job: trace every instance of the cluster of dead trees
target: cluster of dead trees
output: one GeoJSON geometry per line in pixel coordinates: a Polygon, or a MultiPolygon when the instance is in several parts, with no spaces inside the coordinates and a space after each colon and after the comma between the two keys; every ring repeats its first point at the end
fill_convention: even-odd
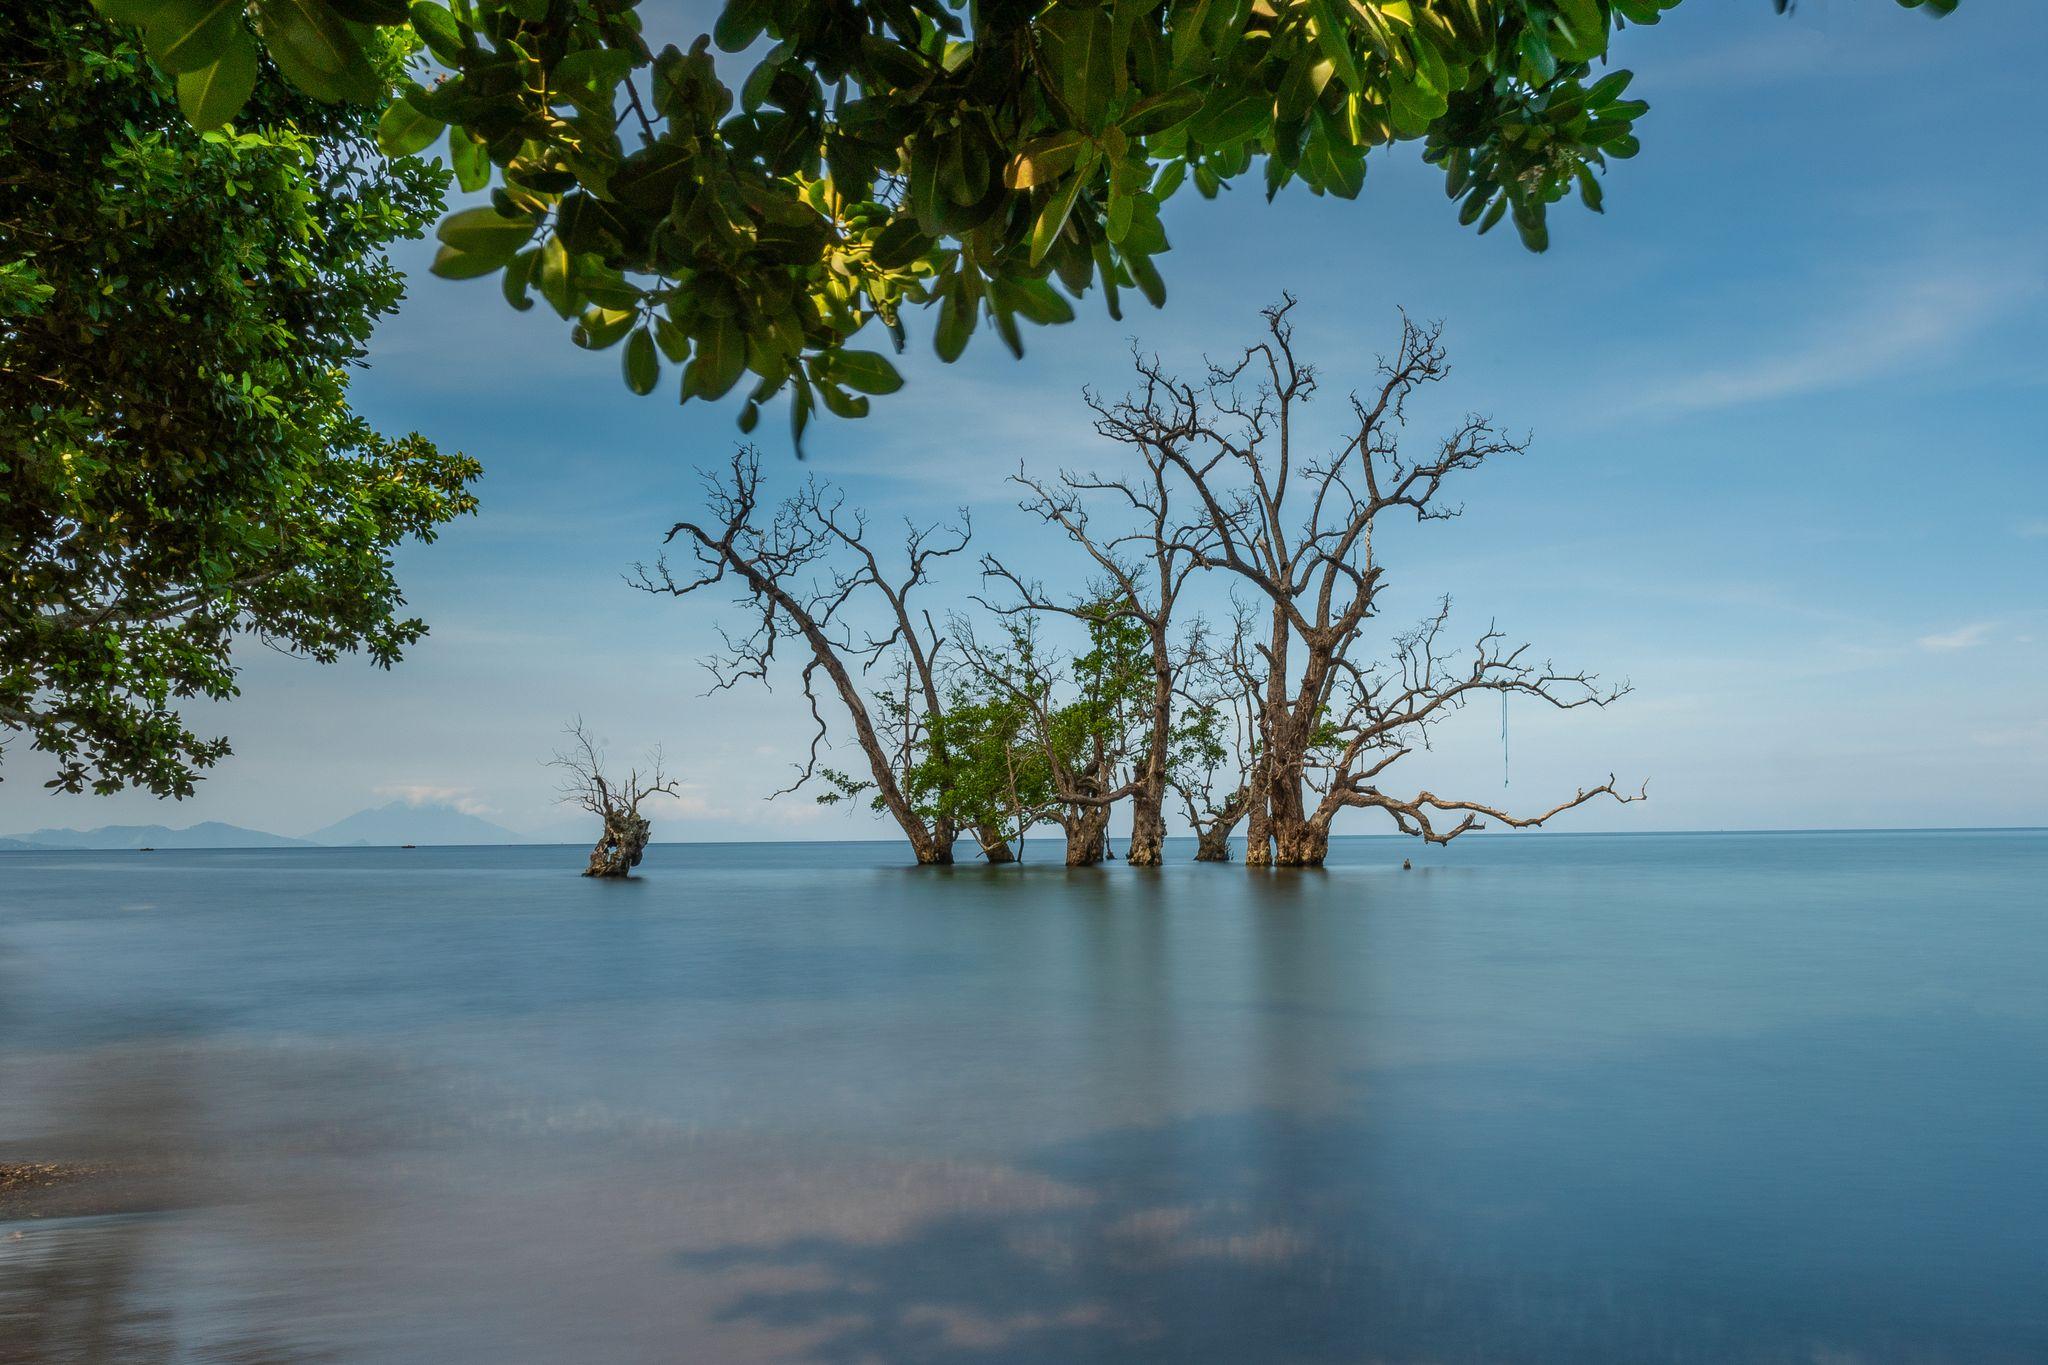
{"type": "Polygon", "coordinates": [[[1390,785],[1392,771],[1443,719],[1477,697],[1512,693],[1564,709],[1605,706],[1628,690],[1540,662],[1492,628],[1461,650],[1447,640],[1447,605],[1373,659],[1360,643],[1387,584],[1374,533],[1394,517],[1429,521],[1457,515],[1441,496],[1448,480],[1524,446],[1484,417],[1467,417],[1422,456],[1402,449],[1408,402],[1448,373],[1439,328],[1404,319],[1398,350],[1380,360],[1372,388],[1351,395],[1342,439],[1321,455],[1297,447],[1296,425],[1317,388],[1316,370],[1296,356],[1289,300],[1265,311],[1263,334],[1233,359],[1188,382],[1140,354],[1134,390],[1115,402],[1090,397],[1097,433],[1125,453],[1112,473],[1017,474],[1024,509],[1061,534],[1083,567],[1084,591],[1056,594],[1023,567],[985,554],[973,614],[927,607],[941,564],[969,550],[970,520],[910,528],[900,555],[882,555],[864,515],[815,479],[783,501],[764,504],[758,458],[747,448],[706,480],[708,517],[675,524],[667,539],[689,557],[641,568],[640,587],[678,596],[731,587],[749,622],[710,663],[718,689],[766,679],[781,661],[796,668],[816,730],[792,790],[816,784],[824,800],[866,799],[900,825],[920,864],[950,864],[964,837],[989,861],[1013,861],[1027,831],[1051,823],[1063,831],[1069,866],[1110,858],[1107,830],[1115,807],[1130,806],[1129,864],[1158,865],[1171,802],[1197,835],[1198,859],[1224,861],[1240,828],[1251,865],[1321,864],[1336,815],[1349,808],[1384,811],[1398,830],[1442,844],[1489,821],[1526,828],[1600,797],[1630,802],[1611,777],[1528,815],[1390,785]],[[1234,614],[1224,626],[1189,611],[1193,585],[1213,575],[1228,582],[1234,614]],[[857,773],[828,766],[825,745],[842,723],[866,763],[857,773]]]}

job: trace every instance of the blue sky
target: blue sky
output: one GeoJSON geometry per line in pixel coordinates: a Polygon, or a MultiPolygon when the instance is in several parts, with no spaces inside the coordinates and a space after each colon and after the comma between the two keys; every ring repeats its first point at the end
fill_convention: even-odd
{"type": "MultiPolygon", "coordinates": [[[[1502,793],[1497,712],[1469,715],[1408,776],[1415,785],[1534,804],[1610,771],[1650,781],[1650,804],[1578,812],[1566,829],[2048,824],[2048,387],[2048,244],[2037,90],[2048,10],[2024,0],[1972,0],[1943,22],[1870,0],[1809,0],[1783,19],[1763,0],[1693,0],[1660,27],[1623,34],[1616,51],[1652,104],[1641,157],[1609,174],[1604,217],[1561,205],[1547,256],[1458,228],[1437,176],[1406,151],[1377,159],[1358,203],[1238,190],[1169,208],[1168,307],[1109,322],[1094,299],[1016,363],[985,333],[956,366],[931,358],[925,319],[903,366],[910,384],[864,422],[824,424],[799,469],[775,420],[762,425],[764,462],[778,481],[817,473],[886,519],[971,506],[984,547],[1040,562],[1058,582],[1059,548],[1016,511],[1004,475],[1110,459],[1088,429],[1081,388],[1120,389],[1132,338],[1185,365],[1248,339],[1260,305],[1294,290],[1302,347],[1324,370],[1324,417],[1396,334],[1399,307],[1444,321],[1455,372],[1413,431],[1476,408],[1535,436],[1529,456],[1468,478],[1463,519],[1397,539],[1391,626],[1449,592],[1468,631],[1494,620],[1547,655],[1633,682],[1636,694],[1602,715],[1512,714],[1512,787],[1502,793]]],[[[693,469],[729,456],[734,409],[628,395],[614,356],[578,353],[548,311],[512,315],[492,284],[428,278],[421,246],[406,250],[414,297],[379,333],[357,405],[384,430],[418,429],[484,461],[483,513],[401,559],[404,585],[434,634],[390,675],[358,662],[323,668],[248,649],[242,698],[193,710],[238,750],[186,803],[48,796],[32,757],[17,747],[0,784],[0,827],[219,819],[295,834],[393,797],[451,800],[526,832],[580,835],[541,764],[566,721],[580,713],[622,756],[659,743],[690,786],[656,825],[664,838],[869,837],[887,829],[796,797],[767,802],[806,738],[793,685],[706,697],[700,658],[729,610],[721,600],[660,601],[628,590],[620,575],[698,504],[693,469]]]]}

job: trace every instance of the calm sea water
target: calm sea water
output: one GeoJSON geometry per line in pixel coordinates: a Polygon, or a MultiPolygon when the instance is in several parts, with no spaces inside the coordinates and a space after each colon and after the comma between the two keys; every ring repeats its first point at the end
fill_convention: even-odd
{"type": "Polygon", "coordinates": [[[633,884],[585,882],[573,848],[0,855],[0,1161],[77,1161],[103,1170],[78,1207],[0,1224],[0,1360],[919,1362],[1797,1362],[1801,1365],[2048,1361],[2048,833],[1475,838],[1434,853],[1384,839],[1340,840],[1328,871],[1255,875],[1233,866],[907,870],[894,845],[658,846],[633,884]]]}

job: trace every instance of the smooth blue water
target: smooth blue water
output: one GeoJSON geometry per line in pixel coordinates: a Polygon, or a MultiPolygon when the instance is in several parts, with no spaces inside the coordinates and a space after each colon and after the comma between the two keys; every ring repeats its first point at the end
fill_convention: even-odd
{"type": "Polygon", "coordinates": [[[131,1212],[0,1224],[0,1360],[1572,1362],[1986,1363],[2048,1359],[2048,833],[1474,837],[1441,852],[1376,838],[1339,841],[1327,872],[1255,874],[1234,866],[909,870],[894,845],[658,846],[634,884],[585,882],[567,848],[0,855],[0,1160],[83,1160],[144,1173],[131,1212]]]}

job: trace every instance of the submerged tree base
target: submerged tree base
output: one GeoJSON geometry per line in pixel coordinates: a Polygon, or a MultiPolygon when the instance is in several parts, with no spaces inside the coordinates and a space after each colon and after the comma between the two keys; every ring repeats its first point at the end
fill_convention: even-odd
{"type": "Polygon", "coordinates": [[[1135,821],[1133,831],[1126,845],[1125,858],[1127,865],[1135,867],[1156,867],[1164,864],[1163,843],[1165,831],[1163,821],[1135,821]]]}
{"type": "Polygon", "coordinates": [[[1274,866],[1289,867],[1321,867],[1326,860],[1329,840],[1328,830],[1309,824],[1293,828],[1276,830],[1272,862],[1274,866]]]}
{"type": "Polygon", "coordinates": [[[603,772],[603,756],[598,744],[579,718],[568,730],[575,742],[573,749],[557,753],[551,765],[569,774],[561,788],[562,800],[574,802],[601,820],[601,833],[582,875],[589,877],[615,879],[628,877],[641,862],[651,835],[650,821],[638,813],[642,802],[653,795],[677,796],[680,783],[665,776],[659,751],[654,751],[652,777],[644,779],[638,767],[630,771],[622,783],[616,783],[603,772]]]}
{"type": "Polygon", "coordinates": [[[625,878],[641,863],[651,832],[650,821],[637,816],[624,815],[616,819],[608,819],[603,833],[593,850],[583,875],[588,877],[609,878],[625,878]]]}
{"type": "Polygon", "coordinates": [[[1106,808],[1089,810],[1079,817],[1067,821],[1065,855],[1064,862],[1067,867],[1088,867],[1115,860],[1115,855],[1110,846],[1107,832],[1108,814],[1106,808]]]}

